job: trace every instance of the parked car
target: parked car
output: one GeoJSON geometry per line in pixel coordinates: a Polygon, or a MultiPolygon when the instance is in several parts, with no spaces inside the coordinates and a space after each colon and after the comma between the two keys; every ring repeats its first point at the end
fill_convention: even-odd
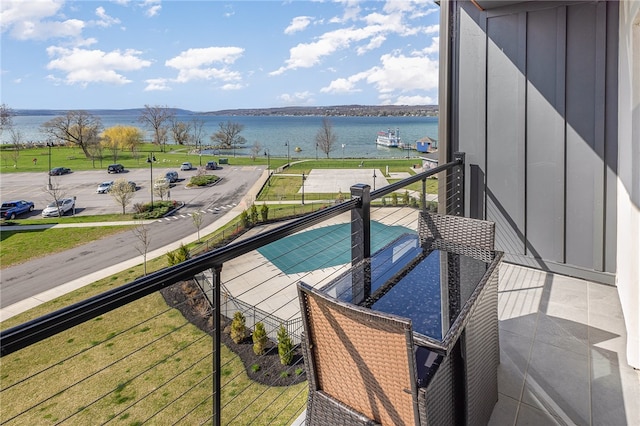
{"type": "Polygon", "coordinates": [[[165,178],[171,183],[175,183],[178,179],[179,177],[177,172],[173,171],[169,171],[165,174],[165,178]]]}
{"type": "Polygon", "coordinates": [[[124,172],[125,170],[123,165],[121,164],[110,164],[107,169],[108,173],[117,173],[124,172]]]}
{"type": "Polygon", "coordinates": [[[193,168],[192,164],[189,162],[183,162],[181,166],[180,170],[185,171],[192,170],[193,168]]]}
{"type": "Polygon", "coordinates": [[[0,216],[4,219],[15,219],[19,215],[24,213],[34,211],[34,203],[30,201],[20,200],[15,200],[13,201],[5,202],[1,204],[0,211],[0,216]]]}
{"type": "Polygon", "coordinates": [[[96,192],[99,193],[105,193],[109,192],[114,182],[112,181],[104,181],[106,182],[102,182],[97,188],[96,192]]]}
{"type": "Polygon", "coordinates": [[[206,167],[205,165],[206,170],[216,170],[217,168],[217,163],[214,161],[209,161],[208,163],[207,161],[206,167]]]}
{"type": "Polygon", "coordinates": [[[75,205],[75,198],[65,198],[57,201],[57,207],[55,202],[50,203],[42,212],[42,217],[57,217],[65,214],[73,209],[75,205]]]}
{"type": "Polygon", "coordinates": [[[49,175],[54,176],[62,175],[70,173],[72,171],[68,168],[62,167],[57,167],[50,170],[49,175]]]}

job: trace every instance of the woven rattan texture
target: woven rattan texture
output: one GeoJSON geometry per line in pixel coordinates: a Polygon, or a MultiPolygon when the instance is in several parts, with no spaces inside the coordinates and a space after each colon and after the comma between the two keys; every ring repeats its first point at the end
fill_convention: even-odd
{"type": "MultiPolygon", "coordinates": [[[[415,379],[413,361],[409,356],[413,354],[409,321],[392,320],[385,315],[377,315],[375,311],[364,311],[335,304],[319,295],[307,293],[304,297],[308,317],[309,351],[315,368],[317,389],[381,424],[396,425],[410,425],[415,423],[415,414],[412,393],[412,383],[415,379]]],[[[312,405],[325,404],[321,401],[312,401],[312,405]]],[[[312,411],[316,412],[319,407],[314,406],[312,411]]],[[[321,415],[326,419],[326,412],[321,415]]]]}

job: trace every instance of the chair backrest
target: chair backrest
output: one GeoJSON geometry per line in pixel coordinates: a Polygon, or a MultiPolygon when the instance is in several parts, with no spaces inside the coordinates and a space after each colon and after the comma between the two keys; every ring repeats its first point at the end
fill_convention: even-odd
{"type": "Polygon", "coordinates": [[[425,211],[420,211],[418,221],[418,232],[422,247],[445,248],[450,249],[457,246],[471,248],[484,251],[489,250],[494,250],[495,244],[495,223],[488,221],[458,216],[436,214],[425,211]]]}
{"type": "Polygon", "coordinates": [[[304,343],[307,347],[305,353],[310,386],[310,401],[314,392],[321,392],[382,425],[413,425],[419,423],[417,404],[417,386],[411,322],[407,319],[374,311],[337,300],[303,283],[299,283],[298,287],[304,326],[304,343]]]}

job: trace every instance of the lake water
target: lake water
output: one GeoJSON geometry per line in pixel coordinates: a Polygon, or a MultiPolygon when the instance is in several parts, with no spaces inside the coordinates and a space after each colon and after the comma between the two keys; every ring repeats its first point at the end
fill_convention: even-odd
{"type": "MultiPolygon", "coordinates": [[[[204,116],[184,115],[177,118],[182,121],[189,122],[195,117],[204,121],[204,145],[210,144],[210,136],[219,129],[219,123],[230,121],[244,125],[241,135],[247,140],[245,146],[235,150],[235,156],[251,155],[251,147],[258,143],[263,154],[267,149],[270,155],[276,157],[316,157],[315,136],[322,126],[322,116],[204,116]],[[302,151],[295,152],[297,147],[302,151]]],[[[335,147],[330,154],[330,158],[354,157],[361,158],[402,158],[408,154],[399,149],[380,147],[375,144],[377,132],[389,129],[399,129],[403,142],[411,144],[426,136],[438,140],[438,117],[330,117],[334,132],[337,136],[335,147]]],[[[40,126],[55,116],[14,116],[13,120],[15,129],[21,132],[23,141],[28,142],[44,141],[46,137],[40,130],[40,126]]],[[[116,125],[140,126],[136,115],[100,115],[104,129],[116,125]]],[[[10,141],[10,134],[5,130],[1,136],[3,144],[10,141]]],[[[327,157],[319,149],[317,153],[319,158],[327,157]]],[[[222,154],[232,156],[231,151],[222,154]]]]}

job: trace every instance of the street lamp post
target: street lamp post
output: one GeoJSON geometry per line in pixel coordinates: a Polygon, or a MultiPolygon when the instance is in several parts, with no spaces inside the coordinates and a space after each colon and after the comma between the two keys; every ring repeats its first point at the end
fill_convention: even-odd
{"type": "Polygon", "coordinates": [[[305,204],[304,199],[304,187],[305,181],[306,179],[304,171],[302,174],[302,205],[304,205],[305,204]]]}
{"type": "Polygon", "coordinates": [[[318,144],[317,142],[315,146],[316,148],[316,162],[318,159],[318,144]]]}
{"type": "Polygon", "coordinates": [[[48,148],[48,162],[49,166],[48,175],[48,184],[47,189],[50,190],[52,189],[51,178],[51,149],[54,145],[53,142],[48,141],[46,145],[48,148]]]}
{"type": "Polygon", "coordinates": [[[374,168],[373,175],[373,189],[375,192],[376,184],[375,186],[376,179],[377,175],[376,177],[375,169],[374,168]]]}
{"type": "Polygon", "coordinates": [[[344,162],[344,154],[345,144],[342,144],[342,159],[344,162]]]}
{"type": "Polygon", "coordinates": [[[287,145],[287,167],[291,166],[290,165],[290,146],[289,141],[286,141],[285,144],[286,147],[287,145]]]}
{"type": "Polygon", "coordinates": [[[264,154],[266,157],[267,155],[268,165],[268,177],[267,181],[269,187],[270,185],[270,179],[271,175],[270,166],[270,153],[269,149],[265,149],[264,154]]]}
{"type": "Polygon", "coordinates": [[[153,152],[151,152],[148,156],[147,160],[146,160],[150,165],[150,181],[151,201],[151,212],[153,209],[153,193],[154,189],[153,182],[153,164],[156,160],[156,159],[153,152]]]}

